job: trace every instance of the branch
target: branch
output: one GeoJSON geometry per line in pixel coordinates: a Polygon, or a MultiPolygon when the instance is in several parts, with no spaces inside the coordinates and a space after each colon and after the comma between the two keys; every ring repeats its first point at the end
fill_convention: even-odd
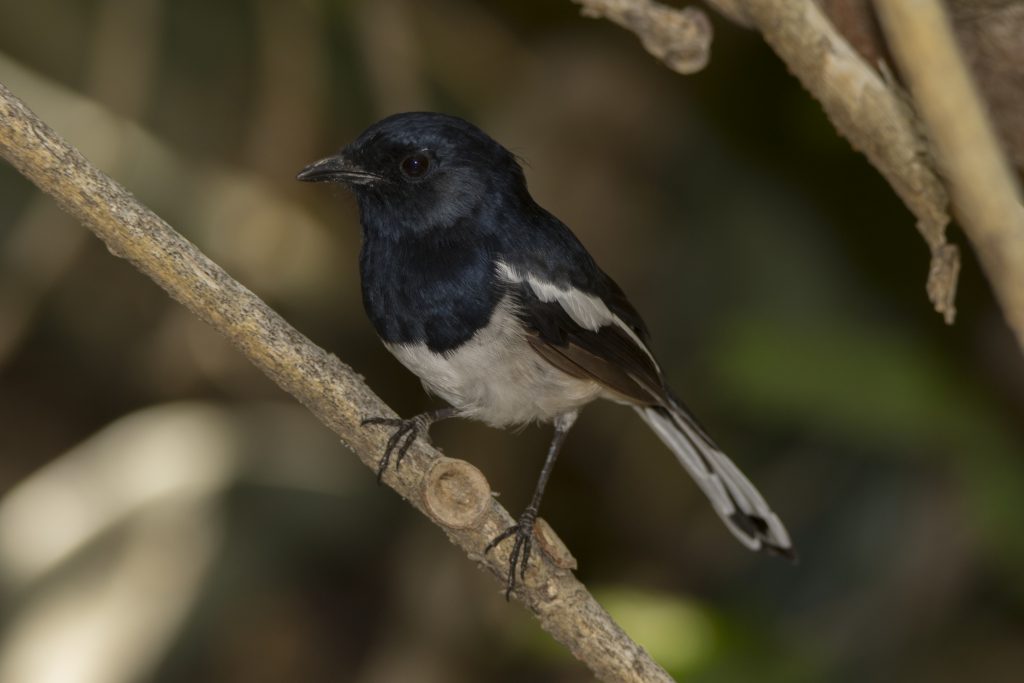
{"type": "Polygon", "coordinates": [[[938,152],[938,160],[948,181],[961,224],[977,253],[1005,316],[1024,350],[1024,207],[1019,189],[1004,156],[973,81],[961,57],[951,24],[941,4],[935,0],[876,0],[875,4],[891,49],[909,86],[938,152]]]}
{"type": "Polygon", "coordinates": [[[605,18],[635,33],[640,39],[645,49],[679,74],[691,74],[702,70],[708,63],[712,38],[712,26],[704,11],[691,7],[677,9],[664,6],[650,0],[573,0],[582,6],[581,14],[591,18],[605,18]]]}
{"type": "MultiPolygon", "coordinates": [[[[707,0],[708,4],[739,23],[756,28],[804,86],[822,105],[837,131],[849,140],[855,149],[860,150],[886,179],[917,219],[917,226],[932,254],[926,291],[932,304],[949,324],[955,317],[955,293],[960,261],[957,248],[946,241],[945,228],[949,221],[947,193],[935,169],[920,124],[898,90],[864,62],[811,0],[707,0]]],[[[628,4],[635,13],[650,13],[651,0],[572,0],[585,6],[588,13],[594,12],[594,6],[628,4]]]]}
{"type": "MultiPolygon", "coordinates": [[[[0,155],[102,239],[113,254],[126,259],[195,314],[218,330],[278,385],[302,402],[317,418],[336,433],[365,464],[374,470],[390,433],[385,429],[359,427],[363,417],[394,414],[345,363],[316,346],[115,182],[99,171],[0,84],[0,155]]],[[[539,619],[541,626],[604,681],[667,682],[672,680],[639,645],[632,641],[572,574],[573,558],[546,524],[537,527],[538,552],[515,596],[539,619]]],[[[467,462],[444,457],[418,440],[400,471],[388,470],[383,481],[444,530],[450,540],[504,583],[510,543],[483,557],[480,553],[490,539],[513,523],[511,516],[494,499],[484,475],[467,462]]]]}

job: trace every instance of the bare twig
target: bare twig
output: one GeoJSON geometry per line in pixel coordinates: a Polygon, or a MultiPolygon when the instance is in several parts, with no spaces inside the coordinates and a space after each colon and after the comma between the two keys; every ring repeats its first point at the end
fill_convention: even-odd
{"type": "MultiPolygon", "coordinates": [[[[933,305],[949,324],[955,318],[955,293],[960,260],[957,248],[946,240],[948,195],[933,165],[928,146],[916,117],[896,87],[863,61],[811,0],[706,0],[709,4],[730,18],[757,29],[812,95],[820,101],[836,129],[870,160],[917,218],[917,226],[932,254],[926,291],[933,305]]],[[[651,0],[615,0],[620,12],[650,13],[651,0]]],[[[573,0],[589,6],[603,3],[599,0],[573,0]]]]}
{"type": "MultiPolygon", "coordinates": [[[[120,186],[93,166],[0,84],[0,155],[99,236],[112,253],[130,261],[187,308],[217,329],[277,384],[301,401],[369,467],[375,468],[389,433],[383,429],[359,427],[366,416],[393,414],[351,368],[313,344],[120,186]]],[[[514,595],[538,618],[543,627],[604,681],[671,681],[670,677],[618,626],[568,569],[563,569],[565,552],[552,534],[545,535],[551,546],[536,554],[524,581],[514,595]]],[[[400,470],[387,472],[383,480],[444,530],[450,540],[504,583],[508,547],[486,556],[479,554],[490,539],[513,522],[510,516],[493,498],[487,481],[471,464],[445,457],[418,441],[400,470]]]]}
{"type": "Polygon", "coordinates": [[[935,169],[929,148],[914,113],[892,81],[883,80],[877,71],[869,67],[835,29],[815,3],[805,0],[741,0],[747,14],[769,44],[823,107],[836,129],[870,160],[917,218],[917,227],[931,250],[932,257],[927,286],[929,299],[949,324],[955,318],[955,292],[960,263],[958,249],[946,241],[948,194],[935,169]]]}
{"type": "Polygon", "coordinates": [[[936,0],[876,0],[875,4],[891,49],[909,86],[937,150],[939,164],[948,180],[958,218],[977,253],[1005,316],[1024,350],[1024,209],[1021,194],[998,142],[977,90],[961,56],[951,24],[941,3],[936,0]]]}
{"type": "Polygon", "coordinates": [[[635,33],[640,39],[645,49],[675,71],[682,74],[698,73],[708,62],[712,37],[712,26],[704,11],[691,7],[680,9],[671,8],[649,0],[573,0],[582,6],[582,15],[594,18],[605,18],[635,33]]]}

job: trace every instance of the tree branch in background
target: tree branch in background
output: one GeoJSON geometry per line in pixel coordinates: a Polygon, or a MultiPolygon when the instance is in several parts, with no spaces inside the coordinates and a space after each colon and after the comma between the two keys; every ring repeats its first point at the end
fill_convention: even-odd
{"type": "Polygon", "coordinates": [[[937,158],[949,185],[960,223],[972,243],[1007,320],[1024,351],[1024,204],[1010,167],[997,139],[983,103],[962,58],[949,18],[939,0],[876,0],[875,5],[887,37],[889,46],[909,86],[938,153],[937,158]]]}
{"type": "MultiPolygon", "coordinates": [[[[932,304],[949,324],[955,319],[955,294],[960,263],[958,248],[946,240],[948,196],[936,170],[919,122],[897,86],[885,80],[858,55],[835,29],[816,5],[808,0],[707,0],[708,4],[742,24],[756,28],[793,73],[822,105],[836,129],[879,170],[917,219],[917,226],[932,253],[926,290],[932,304]]],[[[587,16],[606,15],[611,7],[621,14],[653,16],[651,0],[572,0],[584,6],[587,16]]],[[[622,23],[635,32],[638,22],[622,23]]]]}
{"type": "MultiPolygon", "coordinates": [[[[0,84],[0,155],[102,239],[112,253],[126,259],[194,313],[219,331],[277,384],[300,401],[369,467],[375,470],[390,433],[386,429],[360,427],[362,418],[393,413],[351,368],[316,346],[115,182],[99,171],[0,84]]],[[[573,558],[546,524],[538,524],[536,541],[542,552],[535,554],[525,580],[513,594],[538,618],[542,626],[604,681],[667,682],[672,680],[639,645],[632,641],[572,574],[573,558]]],[[[495,501],[485,477],[469,463],[441,456],[437,451],[418,440],[400,471],[388,470],[383,481],[443,529],[450,540],[504,583],[509,547],[502,547],[484,557],[480,553],[491,539],[514,522],[506,510],[495,501]]]]}
{"type": "Polygon", "coordinates": [[[645,49],[679,74],[691,74],[702,70],[708,63],[713,32],[710,20],[702,10],[692,7],[678,9],[665,6],[651,0],[573,0],[582,6],[581,14],[591,18],[605,18],[635,33],[640,39],[645,49]]]}

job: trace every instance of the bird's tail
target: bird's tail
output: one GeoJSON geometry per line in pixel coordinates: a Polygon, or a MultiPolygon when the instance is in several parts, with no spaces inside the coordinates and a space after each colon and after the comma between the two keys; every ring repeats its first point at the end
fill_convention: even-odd
{"type": "Polygon", "coordinates": [[[670,407],[635,407],[638,413],[675,455],[708,498],[715,510],[733,534],[745,545],[754,550],[767,550],[795,560],[796,556],[786,529],[758,491],[739,469],[711,440],[694,420],[680,407],[674,405],[670,407]]]}

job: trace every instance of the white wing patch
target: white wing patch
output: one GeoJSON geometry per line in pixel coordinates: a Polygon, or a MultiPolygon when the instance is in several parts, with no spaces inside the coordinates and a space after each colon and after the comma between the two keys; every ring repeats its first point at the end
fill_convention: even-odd
{"type": "Polygon", "coordinates": [[[502,261],[496,261],[496,271],[499,277],[510,283],[517,284],[527,284],[537,298],[546,303],[555,302],[561,306],[575,323],[586,329],[595,332],[610,324],[619,326],[630,338],[649,358],[655,369],[661,370],[652,354],[636,333],[620,318],[612,312],[600,298],[572,287],[564,288],[541,279],[530,273],[523,273],[512,266],[502,261]]]}

